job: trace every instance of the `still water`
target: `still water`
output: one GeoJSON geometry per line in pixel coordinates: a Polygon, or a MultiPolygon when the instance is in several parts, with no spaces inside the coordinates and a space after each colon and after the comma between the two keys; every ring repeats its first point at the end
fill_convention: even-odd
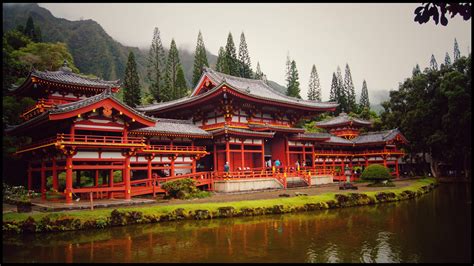
{"type": "Polygon", "coordinates": [[[470,184],[441,184],[437,189],[416,199],[395,203],[293,214],[198,221],[186,221],[112,228],[103,230],[19,236],[3,236],[3,262],[10,262],[472,262],[471,245],[471,191],[470,184]]]}

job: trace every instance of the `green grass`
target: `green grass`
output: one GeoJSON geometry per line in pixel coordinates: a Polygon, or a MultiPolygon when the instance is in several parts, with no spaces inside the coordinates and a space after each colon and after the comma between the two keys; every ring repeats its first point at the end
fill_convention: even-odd
{"type": "MultiPolygon", "coordinates": [[[[169,213],[179,208],[183,208],[186,212],[200,210],[207,210],[211,212],[217,212],[219,207],[232,207],[238,210],[245,208],[257,208],[272,207],[275,205],[283,205],[284,208],[300,207],[310,203],[319,203],[326,202],[330,200],[335,200],[335,194],[340,194],[351,193],[348,191],[334,193],[327,193],[311,196],[301,196],[286,198],[281,198],[258,200],[252,200],[212,203],[204,203],[182,204],[162,206],[139,206],[121,207],[116,209],[123,211],[139,211],[146,215],[159,215],[169,213]]],[[[85,210],[75,211],[70,211],[51,213],[8,213],[3,215],[3,221],[21,221],[31,216],[37,221],[47,215],[53,220],[65,216],[79,219],[83,222],[90,220],[95,220],[99,218],[105,218],[109,217],[113,208],[106,209],[85,210]]],[[[406,190],[410,190],[415,192],[422,187],[435,182],[433,178],[415,180],[409,187],[386,189],[380,189],[386,192],[393,192],[397,194],[406,190]]],[[[380,191],[375,191],[371,192],[362,192],[370,197],[375,198],[375,194],[380,191]]]]}

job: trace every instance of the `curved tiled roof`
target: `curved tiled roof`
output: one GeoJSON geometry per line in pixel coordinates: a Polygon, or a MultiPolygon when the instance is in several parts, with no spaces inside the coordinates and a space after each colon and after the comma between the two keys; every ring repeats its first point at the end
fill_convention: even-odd
{"type": "Polygon", "coordinates": [[[351,140],[355,143],[358,144],[372,143],[385,142],[393,139],[396,135],[401,133],[397,128],[395,129],[382,131],[374,132],[369,132],[361,134],[357,137],[351,140]]]}
{"type": "Polygon", "coordinates": [[[268,130],[280,131],[293,132],[298,132],[302,133],[306,130],[302,128],[296,128],[281,126],[266,124],[249,124],[249,128],[252,129],[264,129],[268,128],[268,130]]]}
{"type": "Polygon", "coordinates": [[[332,135],[331,135],[328,133],[312,133],[304,132],[306,133],[301,133],[294,135],[294,138],[301,139],[309,139],[307,140],[316,139],[330,139],[332,135]]]}
{"type": "Polygon", "coordinates": [[[261,80],[250,79],[232,76],[215,71],[210,68],[204,68],[204,75],[208,76],[216,86],[212,89],[204,93],[196,95],[197,87],[190,96],[179,99],[173,101],[154,104],[139,107],[136,109],[143,111],[151,111],[160,110],[170,106],[178,105],[195,100],[210,94],[225,84],[237,91],[243,94],[246,94],[252,97],[269,101],[290,104],[307,107],[326,109],[334,108],[338,106],[338,104],[333,102],[318,102],[305,100],[287,96],[286,95],[275,90],[261,80]]]}
{"type": "Polygon", "coordinates": [[[315,123],[316,126],[321,127],[328,127],[340,125],[345,124],[352,122],[354,124],[362,126],[370,126],[372,123],[369,121],[356,118],[348,116],[346,113],[340,113],[338,117],[332,118],[328,120],[315,123]]]}
{"type": "Polygon", "coordinates": [[[230,133],[238,133],[256,135],[264,137],[273,137],[275,133],[273,132],[263,132],[247,130],[246,129],[234,128],[228,127],[227,125],[219,129],[208,131],[214,135],[218,134],[216,133],[221,133],[222,131],[226,131],[230,133]]]}
{"type": "Polygon", "coordinates": [[[180,120],[172,119],[156,118],[156,124],[152,127],[147,127],[134,130],[130,131],[131,133],[134,132],[136,133],[141,132],[158,133],[182,135],[197,135],[205,137],[212,138],[212,134],[204,130],[193,124],[191,120],[180,120]]]}
{"type": "Polygon", "coordinates": [[[31,76],[50,81],[73,85],[103,88],[115,87],[119,86],[119,80],[113,81],[107,81],[97,78],[96,79],[87,77],[73,73],[68,67],[62,67],[57,71],[44,71],[32,70],[31,76]]]}

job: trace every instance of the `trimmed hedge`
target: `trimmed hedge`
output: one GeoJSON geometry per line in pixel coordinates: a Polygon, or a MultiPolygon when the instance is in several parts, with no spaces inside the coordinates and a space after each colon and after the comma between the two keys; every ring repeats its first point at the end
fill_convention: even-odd
{"type": "Polygon", "coordinates": [[[366,180],[378,182],[391,179],[392,177],[388,169],[382,165],[378,164],[373,164],[371,165],[370,165],[366,168],[365,169],[361,175],[361,179],[366,180]]]}

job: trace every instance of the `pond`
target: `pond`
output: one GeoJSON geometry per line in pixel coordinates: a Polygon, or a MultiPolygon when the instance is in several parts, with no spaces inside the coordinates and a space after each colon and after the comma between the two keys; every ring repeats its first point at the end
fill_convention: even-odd
{"type": "Polygon", "coordinates": [[[3,236],[3,262],[10,262],[472,262],[471,245],[471,184],[441,184],[435,190],[418,198],[400,202],[375,205],[292,214],[197,221],[184,221],[110,228],[98,230],[15,236],[3,236]]]}

